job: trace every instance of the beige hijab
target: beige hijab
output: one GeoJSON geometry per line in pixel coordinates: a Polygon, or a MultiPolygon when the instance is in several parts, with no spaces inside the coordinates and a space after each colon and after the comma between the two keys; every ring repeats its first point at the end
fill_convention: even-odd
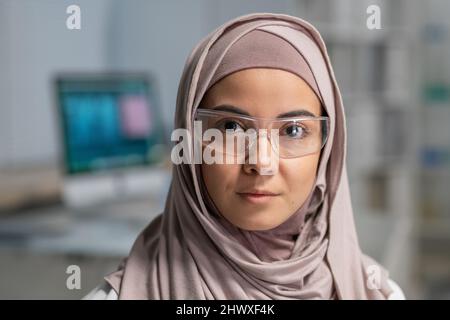
{"type": "Polygon", "coordinates": [[[179,85],[175,123],[175,128],[185,128],[193,132],[193,115],[207,89],[231,68],[224,67],[223,60],[234,44],[253,31],[264,31],[284,40],[300,53],[302,63],[307,66],[308,72],[289,70],[302,76],[318,95],[330,120],[330,135],[322,152],[315,184],[308,198],[299,210],[280,226],[268,231],[247,231],[237,228],[221,216],[204,186],[199,165],[189,164],[174,165],[172,181],[164,211],[149,224],[137,238],[127,259],[120,265],[118,270],[105,278],[122,299],[371,299],[386,299],[391,292],[387,283],[387,272],[373,260],[363,254],[359,247],[353,217],[345,163],[346,149],[346,124],[341,97],[324,43],[318,31],[313,26],[301,19],[283,14],[260,13],[243,16],[226,23],[204,38],[193,50],[187,60],[179,85]]]}

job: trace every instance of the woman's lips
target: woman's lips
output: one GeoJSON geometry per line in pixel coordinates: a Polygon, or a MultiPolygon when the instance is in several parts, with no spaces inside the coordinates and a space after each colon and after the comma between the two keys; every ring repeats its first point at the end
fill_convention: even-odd
{"type": "Polygon", "coordinates": [[[238,195],[245,200],[251,203],[265,203],[269,202],[279,195],[274,193],[268,192],[237,192],[238,195]]]}

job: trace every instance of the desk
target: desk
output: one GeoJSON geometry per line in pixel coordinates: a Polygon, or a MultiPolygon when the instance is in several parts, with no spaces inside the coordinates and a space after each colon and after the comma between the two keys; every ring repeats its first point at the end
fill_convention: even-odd
{"type": "Polygon", "coordinates": [[[115,269],[122,258],[126,256],[140,231],[155,217],[163,210],[163,200],[150,199],[136,199],[121,203],[101,206],[80,212],[75,212],[60,205],[52,207],[25,211],[18,215],[0,218],[0,269],[0,299],[22,298],[37,299],[78,299],[82,297],[103,280],[103,276],[115,269]],[[81,270],[81,290],[70,290],[66,289],[67,267],[73,264],[78,265],[81,270]]]}

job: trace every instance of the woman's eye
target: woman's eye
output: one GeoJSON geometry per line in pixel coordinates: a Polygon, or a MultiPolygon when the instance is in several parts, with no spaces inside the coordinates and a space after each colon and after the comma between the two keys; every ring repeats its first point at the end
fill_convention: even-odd
{"type": "Polygon", "coordinates": [[[241,125],[237,122],[232,120],[229,120],[225,121],[220,125],[221,129],[228,131],[228,130],[235,131],[243,131],[243,129],[241,125]]]}
{"type": "Polygon", "coordinates": [[[286,135],[292,138],[302,138],[305,136],[306,132],[304,128],[298,125],[289,125],[282,130],[281,135],[286,135]]]}

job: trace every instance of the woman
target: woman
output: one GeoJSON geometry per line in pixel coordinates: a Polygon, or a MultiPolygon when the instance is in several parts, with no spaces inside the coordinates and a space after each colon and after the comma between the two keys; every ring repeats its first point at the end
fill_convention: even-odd
{"type": "MultiPolygon", "coordinates": [[[[138,237],[128,257],[115,272],[105,277],[106,283],[93,291],[87,298],[100,299],[391,299],[404,298],[400,289],[387,275],[384,269],[360,251],[354,224],[345,162],[346,136],[344,111],[340,94],[322,38],[314,27],[301,19],[287,15],[264,13],[243,16],[228,22],[211,33],[196,46],[187,60],[179,86],[174,127],[193,133],[189,141],[195,143],[196,123],[200,125],[200,133],[223,133],[226,142],[201,141],[201,156],[220,156],[213,159],[245,159],[240,162],[205,161],[174,164],[172,181],[164,212],[152,221],[138,237]],[[257,129],[257,135],[247,139],[242,150],[232,143],[251,129],[257,129]],[[260,152],[250,161],[255,144],[260,152]]],[[[183,150],[181,156],[188,160],[193,159],[192,154],[183,150]]]]}

